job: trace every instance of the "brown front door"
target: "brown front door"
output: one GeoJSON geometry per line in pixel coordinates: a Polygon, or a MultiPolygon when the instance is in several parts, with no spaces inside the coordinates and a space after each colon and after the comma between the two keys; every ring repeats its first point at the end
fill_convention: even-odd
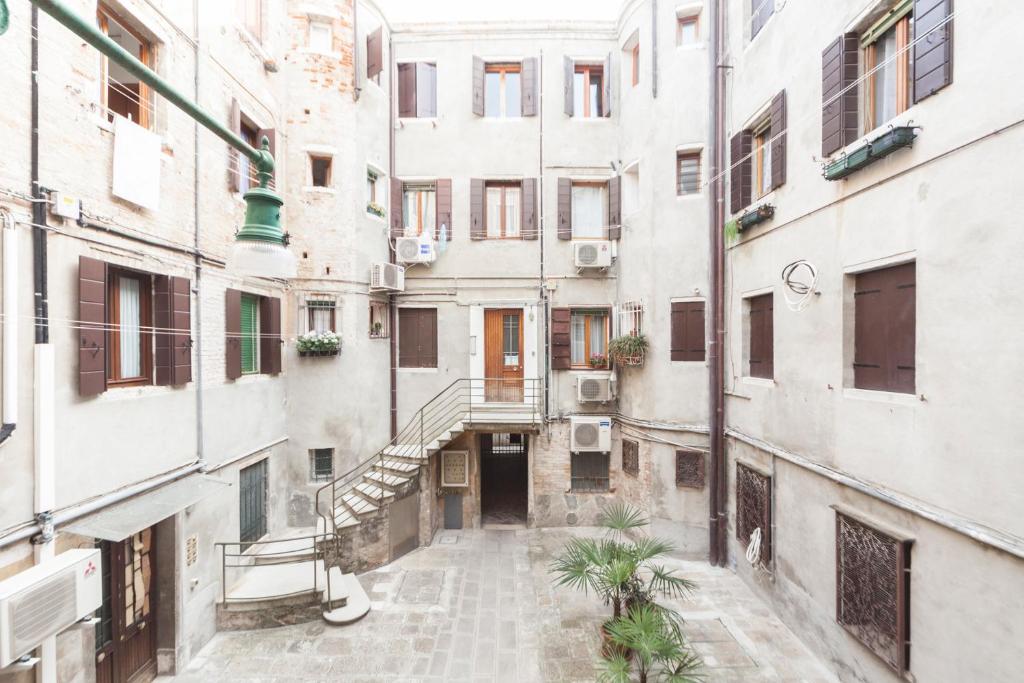
{"type": "Polygon", "coordinates": [[[103,542],[101,547],[104,578],[103,604],[98,613],[100,621],[96,628],[96,683],[120,683],[150,681],[156,677],[156,627],[155,553],[156,531],[154,526],[119,542],[103,542]]]}
{"type": "Polygon", "coordinates": [[[485,314],[485,373],[486,379],[485,400],[496,402],[523,402],[523,330],[521,309],[486,309],[485,314]]]}

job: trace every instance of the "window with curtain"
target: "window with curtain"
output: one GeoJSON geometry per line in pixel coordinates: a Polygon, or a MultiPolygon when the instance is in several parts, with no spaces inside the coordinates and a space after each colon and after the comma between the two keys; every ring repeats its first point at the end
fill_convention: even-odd
{"type": "Polygon", "coordinates": [[[334,300],[322,299],[307,299],[306,304],[307,308],[308,332],[334,332],[336,323],[336,305],[334,300]]]}
{"type": "Polygon", "coordinates": [[[754,147],[754,154],[755,194],[759,198],[769,193],[772,188],[771,158],[772,154],[771,143],[771,125],[770,118],[767,118],[755,128],[753,143],[754,147]]]}
{"type": "Polygon", "coordinates": [[[572,187],[572,230],[574,238],[594,238],[599,239],[605,236],[607,200],[606,183],[599,183],[573,182],[572,187]]]}
{"type": "Polygon", "coordinates": [[[405,185],[403,189],[403,215],[405,234],[411,236],[419,236],[425,230],[430,234],[434,233],[436,225],[436,192],[433,184],[410,184],[405,185]]]}
{"type": "Polygon", "coordinates": [[[519,183],[487,183],[485,195],[486,237],[495,239],[520,237],[521,217],[521,187],[519,183]]]}
{"type": "Polygon", "coordinates": [[[571,358],[571,365],[575,367],[586,368],[596,367],[601,369],[607,367],[608,318],[608,312],[604,310],[575,310],[571,312],[570,336],[571,358]]]}
{"type": "Polygon", "coordinates": [[[602,116],[602,88],[603,67],[599,65],[575,64],[573,89],[574,101],[574,116],[588,118],[602,116]]]}
{"type": "Polygon", "coordinates": [[[913,50],[909,48],[913,31],[912,2],[905,0],[898,4],[877,23],[861,34],[865,75],[867,80],[863,108],[864,133],[884,124],[908,109],[911,103],[911,85],[913,77],[913,50]]]}
{"type": "Polygon", "coordinates": [[[150,343],[151,282],[148,275],[113,270],[108,280],[108,303],[107,320],[109,331],[109,343],[108,382],[113,383],[148,383],[151,379],[152,354],[150,343]]]}
{"type": "Polygon", "coordinates": [[[241,368],[243,374],[253,374],[259,372],[259,297],[247,294],[243,294],[241,298],[241,368]]]}

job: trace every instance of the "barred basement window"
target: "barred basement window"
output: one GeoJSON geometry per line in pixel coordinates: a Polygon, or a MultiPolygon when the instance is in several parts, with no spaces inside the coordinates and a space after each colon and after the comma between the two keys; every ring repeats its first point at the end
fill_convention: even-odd
{"type": "Polygon", "coordinates": [[[744,548],[748,547],[754,531],[760,528],[760,563],[766,567],[770,566],[772,560],[771,497],[772,482],[771,477],[742,464],[737,463],[736,474],[736,537],[744,548]]]}
{"type": "Polygon", "coordinates": [[[692,450],[675,450],[675,481],[677,487],[685,487],[703,489],[705,484],[705,460],[703,452],[692,450]]]}
{"type": "Polygon", "coordinates": [[[605,492],[609,490],[609,458],[607,453],[593,452],[571,453],[571,488],[573,492],[605,492]]]}
{"type": "Polygon", "coordinates": [[[315,482],[327,482],[333,480],[334,469],[333,460],[334,452],[334,448],[317,448],[309,450],[310,472],[310,481],[315,482]]]}
{"type": "Polygon", "coordinates": [[[637,476],[639,471],[639,446],[638,442],[627,439],[622,439],[622,471],[632,476],[637,476]]]}
{"type": "Polygon", "coordinates": [[[836,522],[837,622],[900,674],[909,669],[910,655],[910,540],[899,539],[837,511],[836,522]]]}

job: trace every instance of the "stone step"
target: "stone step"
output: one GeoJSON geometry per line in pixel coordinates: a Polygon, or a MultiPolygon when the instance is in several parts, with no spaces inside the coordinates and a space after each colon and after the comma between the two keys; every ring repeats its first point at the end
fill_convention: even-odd
{"type": "Polygon", "coordinates": [[[353,515],[349,509],[345,508],[338,508],[335,512],[335,517],[334,519],[335,527],[338,531],[360,525],[361,521],[357,516],[353,515]]]}
{"type": "Polygon", "coordinates": [[[346,607],[349,595],[350,587],[343,574],[340,568],[336,567],[330,567],[327,573],[327,583],[324,589],[322,599],[323,611],[331,611],[336,609],[346,607]]]}
{"type": "Polygon", "coordinates": [[[384,503],[394,498],[394,493],[390,491],[384,490],[373,484],[367,482],[363,482],[355,486],[354,490],[369,501],[378,505],[383,496],[384,503]]]}
{"type": "Polygon", "coordinates": [[[391,459],[387,459],[380,463],[374,465],[375,470],[385,472],[391,474],[396,474],[410,476],[415,476],[422,464],[420,461],[412,462],[408,462],[391,459]]]}
{"type": "Polygon", "coordinates": [[[363,516],[371,514],[378,510],[378,506],[376,502],[370,501],[354,492],[350,491],[342,496],[342,502],[351,514],[355,517],[363,516]]]}
{"type": "MultiPolygon", "coordinates": [[[[323,619],[331,625],[340,626],[350,624],[364,617],[370,609],[370,601],[363,588],[354,574],[348,573],[340,577],[343,582],[343,590],[345,594],[345,606],[323,611],[323,619]]],[[[332,594],[334,591],[334,575],[332,575],[332,594]]]]}
{"type": "Polygon", "coordinates": [[[409,477],[378,471],[376,469],[363,475],[365,480],[380,487],[393,491],[395,491],[410,481],[409,477]]]}
{"type": "Polygon", "coordinates": [[[383,449],[383,455],[387,458],[400,458],[414,460],[422,460],[426,458],[419,444],[394,444],[388,446],[383,449]]]}

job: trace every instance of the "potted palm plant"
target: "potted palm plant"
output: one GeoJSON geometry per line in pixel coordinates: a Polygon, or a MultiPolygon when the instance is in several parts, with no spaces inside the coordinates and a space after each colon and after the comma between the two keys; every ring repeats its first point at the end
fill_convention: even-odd
{"type": "Polygon", "coordinates": [[[642,366],[649,344],[647,337],[642,334],[626,334],[613,339],[608,343],[609,354],[617,364],[629,366],[642,366]]]}
{"type": "Polygon", "coordinates": [[[617,649],[601,663],[599,680],[605,683],[631,683],[634,672],[639,683],[646,683],[650,680],[670,681],[674,683],[694,683],[703,680],[701,659],[688,645],[681,630],[682,620],[676,612],[652,603],[635,605],[624,615],[610,623],[607,627],[610,639],[617,649]],[[622,655],[623,650],[628,651],[630,656],[622,655]]]}

